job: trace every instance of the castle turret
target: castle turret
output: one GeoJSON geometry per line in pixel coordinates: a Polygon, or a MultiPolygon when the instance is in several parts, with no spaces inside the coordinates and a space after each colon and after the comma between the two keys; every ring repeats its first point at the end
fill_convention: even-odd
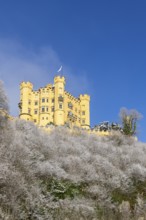
{"type": "Polygon", "coordinates": [[[79,100],[80,98],[80,105],[81,113],[80,111],[81,117],[81,126],[84,128],[89,129],[90,127],[90,96],[86,94],[84,95],[80,95],[79,100]]]}
{"type": "Polygon", "coordinates": [[[23,119],[28,120],[32,120],[31,111],[31,94],[33,87],[32,83],[28,82],[22,82],[20,85],[20,101],[19,105],[20,111],[20,118],[23,119]]]}
{"type": "Polygon", "coordinates": [[[64,100],[64,92],[65,82],[65,78],[60,76],[56,76],[54,79],[55,91],[55,98],[54,102],[55,101],[54,105],[55,109],[54,116],[54,121],[55,125],[64,125],[65,121],[65,117],[64,100]]]}

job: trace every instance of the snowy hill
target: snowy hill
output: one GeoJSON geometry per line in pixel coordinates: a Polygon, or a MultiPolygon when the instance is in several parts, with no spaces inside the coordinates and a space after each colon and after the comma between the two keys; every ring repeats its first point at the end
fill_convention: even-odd
{"type": "MultiPolygon", "coordinates": [[[[47,219],[59,219],[63,220],[68,219],[72,220],[85,219],[112,219],[110,220],[119,219],[120,220],[146,218],[146,144],[134,140],[119,133],[115,133],[108,137],[99,137],[95,135],[87,134],[80,130],[76,129],[71,133],[68,128],[58,127],[49,134],[38,128],[32,123],[17,119],[13,121],[9,120],[6,116],[0,113],[0,219],[17,220],[30,219],[47,219]]],[[[4,109],[8,111],[8,107],[5,95],[1,83],[0,86],[0,104],[4,109]]]]}

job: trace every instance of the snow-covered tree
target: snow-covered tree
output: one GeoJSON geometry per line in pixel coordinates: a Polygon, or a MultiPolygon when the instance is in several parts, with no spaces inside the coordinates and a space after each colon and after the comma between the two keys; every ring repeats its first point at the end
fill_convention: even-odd
{"type": "Polygon", "coordinates": [[[4,82],[0,81],[0,111],[2,109],[8,112],[9,109],[7,97],[4,91],[3,87],[3,83],[4,82]]]}
{"type": "Polygon", "coordinates": [[[129,110],[125,108],[121,108],[120,113],[120,115],[119,113],[121,119],[123,128],[123,132],[125,135],[129,135],[131,136],[136,134],[137,130],[137,123],[139,119],[141,119],[142,116],[137,110],[133,109],[129,110]]]}

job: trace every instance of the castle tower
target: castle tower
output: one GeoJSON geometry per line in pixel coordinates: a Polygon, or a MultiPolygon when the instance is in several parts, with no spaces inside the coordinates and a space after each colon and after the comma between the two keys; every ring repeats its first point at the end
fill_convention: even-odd
{"type": "Polygon", "coordinates": [[[90,96],[86,94],[84,95],[80,95],[80,101],[81,117],[81,126],[84,128],[89,129],[90,127],[90,96]]]}
{"type": "Polygon", "coordinates": [[[32,120],[32,115],[31,117],[32,112],[31,111],[31,104],[32,106],[31,99],[31,94],[33,87],[32,83],[28,82],[22,82],[20,85],[20,101],[19,105],[20,111],[20,115],[19,115],[21,119],[30,120],[32,120]]]}
{"type": "Polygon", "coordinates": [[[54,105],[55,109],[54,116],[54,121],[55,125],[64,125],[65,121],[65,117],[64,96],[65,80],[65,78],[60,76],[56,76],[54,79],[55,91],[55,98],[54,102],[55,101],[54,105]]]}

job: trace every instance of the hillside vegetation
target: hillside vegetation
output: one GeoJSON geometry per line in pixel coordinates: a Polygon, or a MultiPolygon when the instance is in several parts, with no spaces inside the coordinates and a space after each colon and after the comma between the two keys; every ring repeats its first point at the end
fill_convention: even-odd
{"type": "MultiPolygon", "coordinates": [[[[108,137],[99,137],[95,135],[90,135],[78,129],[74,129],[71,133],[69,129],[62,127],[57,127],[49,134],[38,128],[32,123],[17,119],[12,121],[7,118],[7,114],[0,113],[0,219],[9,220],[63,220],[67,219],[74,220],[86,219],[87,220],[111,220],[146,219],[146,144],[136,141],[117,132],[108,137]]],[[[2,83],[0,83],[0,107],[8,111],[8,106],[6,97],[2,87],[2,83]]]]}

